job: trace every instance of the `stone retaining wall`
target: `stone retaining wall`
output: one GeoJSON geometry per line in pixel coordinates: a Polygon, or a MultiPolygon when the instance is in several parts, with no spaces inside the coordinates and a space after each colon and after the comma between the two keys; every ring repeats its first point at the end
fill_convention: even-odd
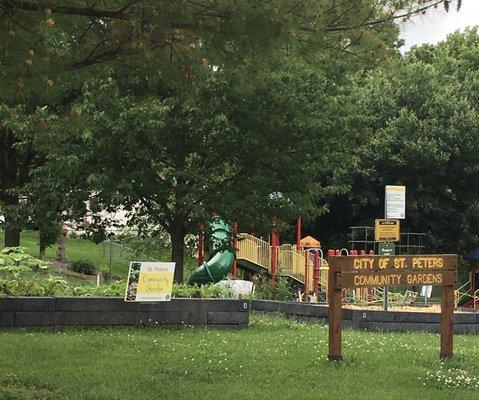
{"type": "MultiPolygon", "coordinates": [[[[402,312],[394,311],[390,312],[367,310],[361,310],[343,309],[342,314],[343,326],[358,329],[372,331],[393,331],[397,332],[412,331],[439,332],[441,315],[438,313],[416,312],[402,312]]],[[[252,310],[264,313],[278,313],[301,320],[310,321],[318,321],[326,324],[328,319],[328,306],[304,303],[261,300],[253,300],[251,304],[252,310]]],[[[479,333],[479,313],[454,313],[454,329],[455,333],[479,333]]]]}
{"type": "Polygon", "coordinates": [[[23,328],[43,328],[55,330],[72,326],[81,327],[119,325],[158,325],[181,326],[188,325],[235,329],[247,327],[249,323],[250,302],[241,300],[201,299],[173,299],[169,302],[153,303],[130,303],[124,302],[123,298],[87,297],[5,297],[0,299],[0,329],[23,328]]]}

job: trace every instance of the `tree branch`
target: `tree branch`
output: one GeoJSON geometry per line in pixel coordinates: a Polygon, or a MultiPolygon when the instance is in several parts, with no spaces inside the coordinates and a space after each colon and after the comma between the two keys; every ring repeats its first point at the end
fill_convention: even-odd
{"type": "Polygon", "coordinates": [[[384,23],[394,21],[398,19],[404,18],[424,12],[429,9],[435,7],[444,2],[444,0],[436,0],[435,2],[426,6],[416,9],[416,10],[397,15],[393,14],[386,18],[371,21],[362,23],[354,26],[346,26],[334,28],[327,28],[326,31],[329,32],[334,32],[350,30],[359,28],[363,26],[367,26],[370,27],[384,23]]]}
{"type": "Polygon", "coordinates": [[[113,19],[117,19],[126,20],[131,18],[131,16],[123,11],[125,7],[119,10],[101,10],[90,7],[77,7],[52,5],[45,1],[10,0],[0,0],[0,5],[4,8],[14,8],[26,11],[41,11],[48,9],[54,14],[63,14],[85,16],[96,18],[113,19]]]}

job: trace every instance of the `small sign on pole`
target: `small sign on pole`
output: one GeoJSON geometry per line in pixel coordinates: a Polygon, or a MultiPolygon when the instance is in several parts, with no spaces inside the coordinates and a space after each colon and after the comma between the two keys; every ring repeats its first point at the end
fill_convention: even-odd
{"type": "Polygon", "coordinates": [[[175,266],[175,262],[131,262],[130,265],[125,296],[125,301],[149,302],[170,301],[171,297],[173,281],[175,266]]]}
{"type": "Polygon", "coordinates": [[[406,201],[406,186],[401,186],[385,185],[385,219],[405,219],[406,201]]]}
{"type": "Polygon", "coordinates": [[[392,242],[400,240],[400,221],[397,219],[375,219],[375,242],[392,242]]]}
{"type": "Polygon", "coordinates": [[[382,242],[383,243],[379,243],[379,246],[378,255],[385,255],[383,256],[391,255],[395,255],[395,245],[394,243],[390,243],[382,242]]]}

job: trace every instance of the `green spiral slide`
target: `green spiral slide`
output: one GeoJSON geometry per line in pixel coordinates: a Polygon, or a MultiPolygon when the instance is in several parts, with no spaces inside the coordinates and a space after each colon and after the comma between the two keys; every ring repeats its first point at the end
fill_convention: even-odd
{"type": "Polygon", "coordinates": [[[211,233],[207,239],[206,245],[209,255],[209,260],[204,262],[192,274],[189,278],[188,284],[195,284],[202,285],[208,283],[215,283],[223,279],[227,274],[231,272],[231,268],[235,260],[235,254],[231,246],[231,226],[220,218],[215,218],[209,225],[209,229],[211,233]]]}

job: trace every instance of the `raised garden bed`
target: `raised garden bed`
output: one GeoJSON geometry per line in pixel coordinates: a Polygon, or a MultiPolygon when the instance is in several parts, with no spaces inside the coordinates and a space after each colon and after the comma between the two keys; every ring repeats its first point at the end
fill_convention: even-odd
{"type": "Polygon", "coordinates": [[[42,328],[55,330],[67,327],[94,327],[114,325],[154,325],[177,326],[205,326],[217,328],[236,329],[247,327],[249,323],[250,302],[242,300],[202,299],[173,299],[169,302],[157,303],[127,303],[121,298],[93,297],[5,297],[0,299],[0,329],[25,328],[42,328]]]}
{"type": "MultiPolygon", "coordinates": [[[[343,326],[361,330],[376,331],[389,331],[399,332],[412,331],[439,332],[440,328],[440,313],[396,311],[391,311],[387,312],[367,309],[351,309],[343,308],[342,315],[343,326]]],[[[328,306],[307,303],[289,302],[262,300],[253,300],[251,303],[251,309],[258,312],[267,313],[278,313],[301,320],[305,320],[320,321],[326,324],[328,319],[328,306]]],[[[455,333],[479,333],[479,313],[454,313],[454,329],[455,333]]]]}

